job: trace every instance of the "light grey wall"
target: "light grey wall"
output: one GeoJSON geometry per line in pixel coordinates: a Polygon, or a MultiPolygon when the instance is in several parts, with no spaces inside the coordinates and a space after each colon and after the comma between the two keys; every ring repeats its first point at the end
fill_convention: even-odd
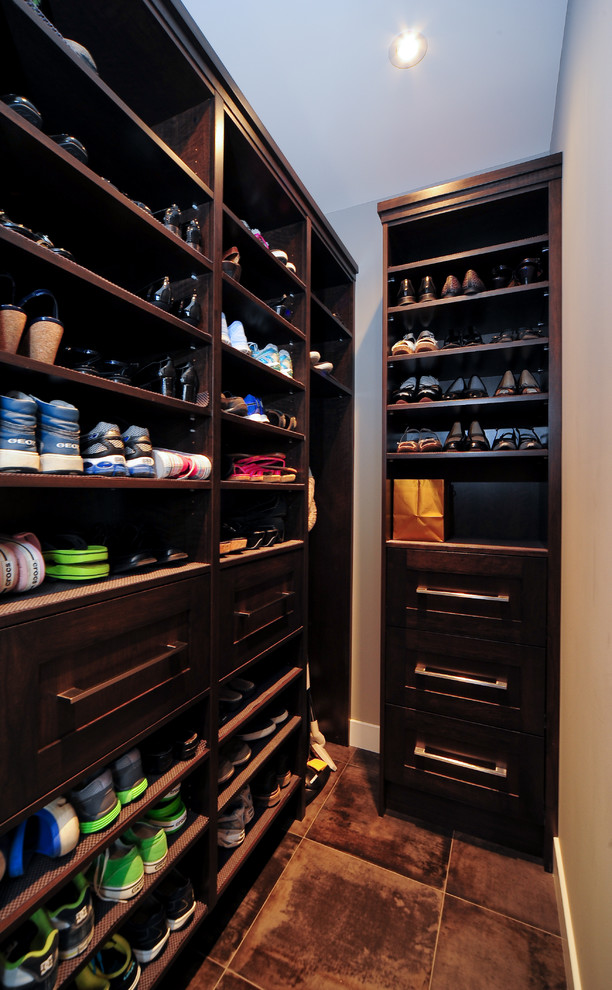
{"type": "MultiPolygon", "coordinates": [[[[355,335],[355,493],[352,692],[351,697],[351,719],[368,724],[379,725],[381,514],[382,455],[381,437],[382,421],[381,377],[382,373],[382,229],[374,202],[330,214],[328,218],[359,266],[356,288],[355,335]]],[[[367,747],[367,739],[361,743],[367,747]]]]}
{"type": "Polygon", "coordinates": [[[559,847],[561,852],[583,990],[608,990],[612,985],[612,631],[612,458],[608,444],[612,418],[612,66],[610,56],[612,10],[608,0],[569,0],[552,147],[563,152],[563,339],[563,547],[559,847]]]}

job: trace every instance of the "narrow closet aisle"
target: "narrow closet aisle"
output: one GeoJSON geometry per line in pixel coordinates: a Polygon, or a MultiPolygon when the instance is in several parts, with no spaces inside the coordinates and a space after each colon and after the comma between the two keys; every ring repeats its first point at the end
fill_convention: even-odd
{"type": "Polygon", "coordinates": [[[374,803],[378,784],[378,759],[372,753],[333,745],[329,748],[339,768],[309,807],[303,822],[296,821],[274,846],[272,836],[221,901],[209,924],[198,932],[163,983],[163,990],[286,990],[293,987],[324,990],[340,987],[387,990],[565,990],[563,952],[552,878],[540,864],[457,833],[429,830],[391,816],[379,817],[374,803]]]}

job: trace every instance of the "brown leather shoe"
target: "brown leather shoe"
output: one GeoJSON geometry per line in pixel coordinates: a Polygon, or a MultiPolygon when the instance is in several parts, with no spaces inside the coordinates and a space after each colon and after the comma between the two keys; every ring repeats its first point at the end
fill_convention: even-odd
{"type": "Polygon", "coordinates": [[[485,290],[485,285],[474,270],[470,269],[465,274],[462,285],[463,293],[469,295],[478,293],[485,290]]]}
{"type": "Polygon", "coordinates": [[[425,276],[422,280],[419,289],[419,302],[423,302],[435,300],[437,297],[437,292],[432,276],[425,276]]]}
{"type": "Polygon", "coordinates": [[[446,279],[441,294],[441,298],[453,297],[462,294],[462,289],[461,284],[458,278],[450,274],[446,279]]]}
{"type": "Polygon", "coordinates": [[[400,283],[400,287],[396,302],[397,307],[414,303],[416,299],[414,289],[410,280],[406,278],[400,283]]]}

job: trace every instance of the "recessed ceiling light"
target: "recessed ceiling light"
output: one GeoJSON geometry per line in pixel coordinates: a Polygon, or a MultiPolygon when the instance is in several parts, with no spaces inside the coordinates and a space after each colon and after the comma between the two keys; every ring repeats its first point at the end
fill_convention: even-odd
{"type": "Polygon", "coordinates": [[[421,33],[415,30],[408,30],[403,32],[394,39],[389,49],[389,57],[392,64],[400,68],[406,68],[414,66],[423,59],[427,51],[427,40],[421,33]]]}

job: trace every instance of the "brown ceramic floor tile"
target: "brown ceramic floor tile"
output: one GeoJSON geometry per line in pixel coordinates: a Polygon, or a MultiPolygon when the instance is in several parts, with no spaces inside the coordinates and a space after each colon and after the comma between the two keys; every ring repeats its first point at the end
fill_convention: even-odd
{"type": "Polygon", "coordinates": [[[254,984],[245,980],[236,974],[231,972],[226,972],[221,980],[218,984],[215,990],[253,990],[254,984]]]}
{"type": "Polygon", "coordinates": [[[473,839],[462,841],[455,838],[452,846],[447,884],[447,892],[554,934],[560,934],[559,921],[552,875],[545,872],[543,866],[522,858],[511,852],[502,854],[489,844],[473,839]]]}
{"type": "Polygon", "coordinates": [[[157,986],[157,990],[185,990],[215,990],[224,971],[222,967],[207,959],[203,959],[191,941],[157,986]]]}
{"type": "Polygon", "coordinates": [[[376,753],[361,749],[356,749],[352,758],[349,763],[354,766],[360,766],[369,769],[378,776],[380,761],[380,756],[376,753]]]}
{"type": "Polygon", "coordinates": [[[359,857],[370,862],[441,889],[444,884],[451,841],[450,833],[423,828],[416,824],[387,815],[380,817],[377,810],[377,776],[366,768],[348,765],[308,832],[309,838],[359,857]]]}
{"type": "Polygon", "coordinates": [[[327,741],[325,747],[335,763],[339,766],[352,762],[355,755],[358,751],[355,747],[342,745],[327,741]]]}
{"type": "Polygon", "coordinates": [[[442,894],[426,886],[313,842],[306,838],[300,846],[232,961],[232,969],[265,990],[283,990],[298,986],[304,990],[336,990],[341,986],[347,990],[424,990],[428,988],[442,894]]]}
{"type": "Polygon", "coordinates": [[[300,843],[301,839],[288,833],[282,839],[274,851],[270,852],[265,843],[253,853],[236,883],[232,885],[216,907],[209,929],[209,943],[206,949],[208,957],[226,967],[300,843]],[[265,862],[265,857],[269,857],[261,869],[260,864],[265,862]]]}
{"type": "Polygon", "coordinates": [[[566,990],[561,939],[467,902],[448,895],[445,899],[439,938],[436,952],[431,990],[540,990],[566,990]]]}

